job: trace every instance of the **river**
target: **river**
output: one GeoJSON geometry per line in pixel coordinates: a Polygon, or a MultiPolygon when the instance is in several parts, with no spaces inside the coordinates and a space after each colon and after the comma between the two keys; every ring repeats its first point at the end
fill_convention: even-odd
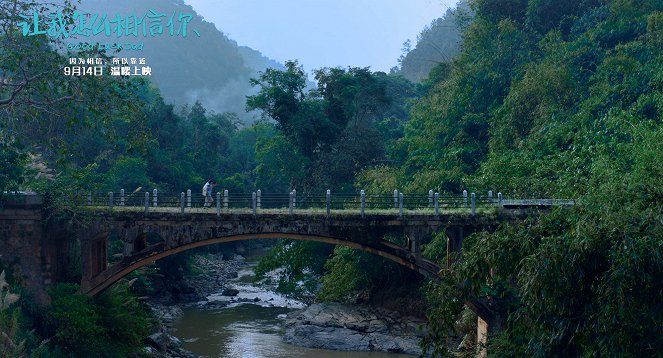
{"type": "Polygon", "coordinates": [[[377,352],[349,352],[306,348],[288,344],[283,341],[284,330],[283,326],[287,313],[306,307],[303,303],[288,299],[264,287],[256,287],[249,283],[253,274],[253,263],[239,271],[237,279],[233,280],[231,287],[238,289],[240,294],[232,298],[218,294],[207,297],[211,301],[225,301],[229,303],[227,307],[210,309],[206,308],[185,308],[183,314],[173,325],[174,335],[183,341],[182,347],[192,352],[205,357],[254,358],[294,358],[305,357],[328,358],[388,358],[413,357],[408,355],[377,352]],[[258,302],[236,302],[240,300],[255,300],[258,297],[258,302]]]}

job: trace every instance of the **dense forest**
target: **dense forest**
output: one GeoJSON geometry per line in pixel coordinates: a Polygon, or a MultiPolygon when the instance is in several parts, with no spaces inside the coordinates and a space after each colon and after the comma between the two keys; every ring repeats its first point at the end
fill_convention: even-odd
{"type": "MultiPolygon", "coordinates": [[[[97,190],[151,188],[173,191],[199,187],[209,176],[231,191],[333,191],[389,193],[396,187],[406,192],[426,192],[431,188],[448,193],[497,190],[510,197],[574,198],[574,208],[557,209],[519,224],[503,224],[496,232],[474,234],[467,239],[441,283],[434,284],[377,257],[342,247],[328,247],[320,244],[279,242],[259,266],[259,274],[282,266],[278,289],[289,294],[326,300],[379,303],[403,307],[404,297],[418,305],[406,309],[428,315],[429,336],[422,344],[432,355],[474,355],[476,347],[471,338],[460,345],[455,339],[476,331],[476,319],[462,302],[488,298],[503,322],[487,343],[490,356],[658,356],[663,348],[663,174],[659,161],[663,158],[663,3],[659,0],[595,0],[573,1],[531,0],[470,0],[471,17],[457,27],[461,41],[456,56],[438,62],[423,80],[412,70],[416,85],[396,72],[388,74],[355,67],[314,69],[317,88],[309,89],[306,70],[294,59],[280,69],[264,69],[248,82],[255,92],[246,98],[245,109],[262,114],[262,120],[251,126],[242,125],[237,113],[208,111],[200,102],[179,109],[165,102],[157,88],[141,78],[67,77],[60,75],[67,56],[57,52],[47,38],[18,36],[16,7],[0,7],[0,190],[97,190]]],[[[0,304],[1,349],[46,356],[88,356],[102,353],[85,351],[85,339],[96,339],[96,347],[109,347],[119,340],[127,344],[114,352],[121,356],[138,347],[151,319],[123,284],[95,300],[73,294],[74,286],[62,283],[53,290],[54,306],[45,310],[34,306],[24,291],[18,297],[3,291],[0,304]]],[[[424,250],[429,259],[446,263],[446,237],[441,233],[430,239],[424,250]]],[[[447,38],[448,33],[426,30],[419,39],[447,38]]],[[[13,0],[23,12],[31,6],[29,1],[13,0]]]]}
{"type": "MultiPolygon", "coordinates": [[[[401,163],[368,170],[360,175],[361,188],[380,188],[386,177],[411,191],[437,187],[451,192],[467,187],[477,191],[497,189],[511,196],[574,198],[580,203],[572,210],[552,213],[526,225],[502,227],[497,233],[474,235],[465,246],[445,284],[428,289],[433,340],[441,343],[462,310],[463,299],[490,296],[507,319],[488,351],[497,356],[657,356],[663,346],[661,331],[663,312],[663,286],[658,278],[663,273],[662,170],[657,163],[663,156],[663,116],[662,67],[663,3],[659,1],[500,1],[482,0],[473,2],[474,19],[464,34],[462,51],[450,66],[442,65],[438,79],[428,94],[415,104],[400,143],[406,150],[401,163]]],[[[432,241],[431,254],[437,252],[432,241]]]]}

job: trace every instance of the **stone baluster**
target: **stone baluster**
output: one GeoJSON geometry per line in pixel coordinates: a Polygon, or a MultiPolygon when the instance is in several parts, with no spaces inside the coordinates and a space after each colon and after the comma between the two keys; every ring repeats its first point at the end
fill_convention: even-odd
{"type": "Polygon", "coordinates": [[[261,191],[259,188],[257,191],[257,209],[260,210],[261,208],[261,191]]]}
{"type": "Polygon", "coordinates": [[[252,210],[253,216],[256,216],[257,212],[257,194],[258,193],[254,192],[252,194],[252,210]]]}
{"type": "Polygon", "coordinates": [[[364,218],[365,214],[365,210],[366,200],[365,191],[363,190],[361,190],[360,195],[361,204],[360,205],[360,209],[361,217],[364,218]]]}
{"type": "Polygon", "coordinates": [[[475,193],[471,193],[471,213],[472,215],[476,215],[476,195],[475,193]]]}
{"type": "Polygon", "coordinates": [[[292,190],[289,194],[289,207],[288,211],[289,215],[292,215],[293,211],[293,204],[294,194],[292,190]]]}
{"type": "Polygon", "coordinates": [[[331,206],[331,193],[330,189],[327,189],[326,194],[326,208],[327,216],[330,216],[331,206]]]}
{"type": "Polygon", "coordinates": [[[227,210],[229,206],[229,192],[228,190],[224,190],[223,205],[224,210],[227,210]]]}

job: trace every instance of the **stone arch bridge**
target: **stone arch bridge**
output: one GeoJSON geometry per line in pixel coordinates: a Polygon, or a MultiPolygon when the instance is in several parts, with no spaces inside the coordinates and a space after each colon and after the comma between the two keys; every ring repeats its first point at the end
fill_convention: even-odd
{"type": "Polygon", "coordinates": [[[476,231],[493,230],[499,223],[509,220],[515,220],[519,217],[510,212],[470,216],[461,214],[437,215],[412,215],[402,219],[395,215],[344,215],[332,216],[308,214],[285,215],[281,214],[265,214],[257,216],[250,214],[223,214],[219,216],[208,213],[122,212],[103,212],[95,215],[95,221],[80,230],[83,271],[82,291],[95,296],[129,273],[158,259],[197,247],[235,241],[270,238],[281,238],[314,241],[347,246],[378,255],[418,272],[429,278],[437,279],[441,267],[421,257],[421,245],[423,240],[443,230],[449,238],[449,250],[460,250],[464,237],[476,231]],[[113,233],[123,244],[122,261],[108,267],[108,238],[113,233]],[[406,244],[402,246],[384,239],[388,235],[405,238],[406,244]],[[157,234],[162,240],[151,244],[147,239],[150,234],[157,234]]]}
{"type": "MultiPolygon", "coordinates": [[[[459,251],[466,235],[479,231],[493,230],[502,223],[521,220],[540,208],[571,203],[546,200],[510,201],[488,201],[480,211],[476,208],[473,193],[471,209],[467,205],[467,194],[462,208],[441,210],[436,193],[434,201],[431,195],[429,205],[404,212],[402,194],[394,209],[367,210],[367,202],[362,192],[359,210],[331,210],[328,191],[326,209],[293,210],[294,202],[291,194],[289,209],[265,209],[258,212],[254,193],[252,209],[231,209],[225,202],[223,211],[218,193],[216,210],[191,207],[190,200],[185,211],[184,193],[174,206],[158,206],[155,199],[153,204],[146,193],[144,206],[132,205],[122,197],[120,205],[114,206],[113,193],[108,207],[93,205],[78,207],[86,219],[77,223],[70,217],[67,222],[49,219],[50,212],[44,208],[43,201],[39,196],[24,196],[13,201],[6,201],[0,211],[0,266],[11,268],[16,278],[34,294],[37,301],[48,303],[44,289],[61,278],[69,265],[79,264],[82,270],[81,292],[93,295],[98,294],[131,272],[164,257],[194,248],[218,243],[265,238],[283,238],[314,241],[347,246],[378,255],[416,271],[431,279],[439,278],[441,267],[423,258],[421,252],[421,245],[434,233],[443,232],[448,236],[447,251],[459,251]],[[111,234],[121,240],[123,247],[120,261],[109,266],[108,247],[111,234]],[[72,234],[80,239],[80,258],[71,258],[79,253],[70,251],[72,234]],[[389,234],[393,237],[405,237],[405,243],[401,245],[383,239],[389,234]],[[147,239],[155,234],[161,239],[157,243],[147,239]]],[[[479,316],[484,325],[497,319],[488,302],[466,302],[479,316]]]]}

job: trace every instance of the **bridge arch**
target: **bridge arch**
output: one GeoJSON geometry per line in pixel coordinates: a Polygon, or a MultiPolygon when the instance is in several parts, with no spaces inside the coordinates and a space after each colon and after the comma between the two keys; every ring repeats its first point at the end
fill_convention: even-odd
{"type": "Polygon", "coordinates": [[[393,243],[385,240],[376,240],[369,245],[364,243],[322,235],[275,232],[261,233],[239,234],[234,235],[215,237],[203,240],[190,242],[171,248],[164,248],[164,243],[162,242],[149,246],[143,251],[109,267],[98,275],[82,282],[82,292],[93,296],[99,294],[130,273],[138,269],[153,263],[157,260],[182,252],[197,248],[216,244],[261,239],[288,239],[302,241],[310,241],[326,243],[336,245],[342,245],[380,256],[414,271],[418,272],[424,276],[435,280],[439,279],[438,273],[441,268],[432,262],[421,258],[393,243]]]}

